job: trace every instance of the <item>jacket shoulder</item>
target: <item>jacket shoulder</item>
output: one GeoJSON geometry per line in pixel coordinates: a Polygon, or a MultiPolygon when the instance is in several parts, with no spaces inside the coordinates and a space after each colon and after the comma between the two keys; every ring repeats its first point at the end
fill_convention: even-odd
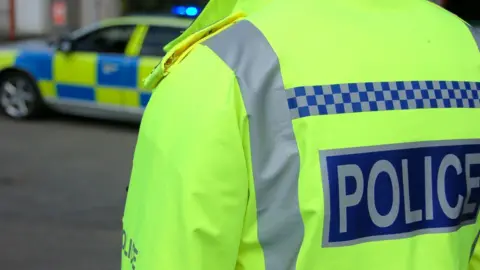
{"type": "Polygon", "coordinates": [[[164,78],[168,76],[172,69],[183,61],[190,53],[193,49],[206,40],[211,38],[237,22],[245,16],[243,13],[236,13],[216,23],[189,36],[176,45],[170,50],[156,67],[152,71],[145,81],[144,84],[146,89],[152,89],[161,82],[164,78]]]}

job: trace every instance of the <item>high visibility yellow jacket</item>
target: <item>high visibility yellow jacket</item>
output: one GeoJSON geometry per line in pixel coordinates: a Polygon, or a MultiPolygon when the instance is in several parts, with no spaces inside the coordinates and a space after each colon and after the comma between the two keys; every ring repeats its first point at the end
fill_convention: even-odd
{"type": "Polygon", "coordinates": [[[422,0],[270,0],[211,1],[189,31],[166,47],[168,54],[145,83],[155,89],[141,124],[124,216],[122,269],[203,270],[344,270],[348,269],[369,270],[458,270],[479,270],[475,247],[480,226],[477,216],[480,199],[480,42],[471,26],[431,2],[422,0]]]}

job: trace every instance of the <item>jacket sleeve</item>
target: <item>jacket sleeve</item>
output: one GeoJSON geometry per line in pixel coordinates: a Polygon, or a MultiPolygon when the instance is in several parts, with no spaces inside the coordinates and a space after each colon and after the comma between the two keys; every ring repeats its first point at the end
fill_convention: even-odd
{"type": "Polygon", "coordinates": [[[151,270],[161,269],[184,270],[226,270],[235,268],[248,196],[248,174],[244,145],[247,118],[239,89],[233,72],[207,47],[199,45],[180,64],[176,65],[154,91],[144,114],[135,151],[133,166],[123,221],[123,236],[122,269],[151,270]]]}

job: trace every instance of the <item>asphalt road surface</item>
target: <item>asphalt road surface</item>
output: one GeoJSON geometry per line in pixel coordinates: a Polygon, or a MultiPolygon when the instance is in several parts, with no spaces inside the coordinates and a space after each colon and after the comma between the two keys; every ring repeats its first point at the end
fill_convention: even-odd
{"type": "Polygon", "coordinates": [[[55,269],[68,270],[120,269],[121,235],[121,224],[125,195],[125,187],[128,182],[134,146],[136,141],[138,126],[125,124],[57,116],[45,120],[30,122],[14,122],[0,115],[0,269],[25,270],[51,270],[55,269]]]}

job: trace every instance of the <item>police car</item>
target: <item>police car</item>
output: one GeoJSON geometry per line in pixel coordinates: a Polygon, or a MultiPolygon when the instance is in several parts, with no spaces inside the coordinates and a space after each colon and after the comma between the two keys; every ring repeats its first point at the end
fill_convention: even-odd
{"type": "Polygon", "coordinates": [[[151,94],[148,90],[142,88],[142,82],[159,62],[164,54],[163,47],[191,24],[193,18],[200,11],[196,8],[175,7],[175,15],[185,16],[130,16],[105,20],[70,33],[51,44],[44,42],[28,42],[9,48],[0,49],[0,108],[7,116],[17,119],[28,119],[38,115],[48,108],[65,113],[91,117],[131,121],[139,121],[151,94]]]}

